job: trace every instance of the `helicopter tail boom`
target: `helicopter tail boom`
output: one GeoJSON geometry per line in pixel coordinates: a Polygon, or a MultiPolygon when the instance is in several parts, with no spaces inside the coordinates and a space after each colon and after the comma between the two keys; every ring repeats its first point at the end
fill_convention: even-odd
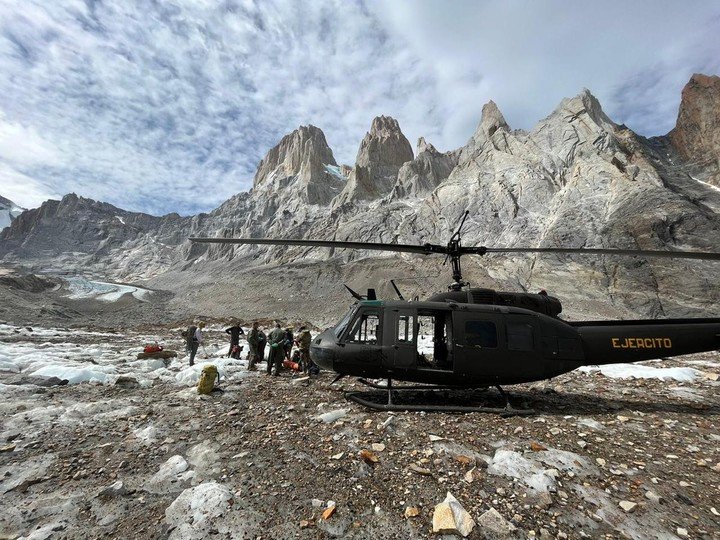
{"type": "Polygon", "coordinates": [[[720,317],[706,319],[682,319],[619,321],[594,321],[571,323],[577,330],[582,340],[586,365],[596,365],[633,362],[701,352],[720,350],[720,317]]]}

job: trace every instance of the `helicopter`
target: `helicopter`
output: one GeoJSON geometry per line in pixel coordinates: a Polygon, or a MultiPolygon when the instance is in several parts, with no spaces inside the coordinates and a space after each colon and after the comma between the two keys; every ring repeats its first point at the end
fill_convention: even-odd
{"type": "Polygon", "coordinates": [[[471,287],[463,280],[460,262],[461,256],[497,253],[582,254],[720,260],[720,252],[661,251],[595,248],[504,248],[462,245],[461,233],[468,211],[446,245],[425,243],[421,245],[342,241],[254,238],[190,238],[192,242],[343,248],[422,254],[443,254],[451,264],[452,281],[447,290],[433,295],[426,300],[406,300],[392,280],[398,300],[379,300],[372,288],[365,297],[346,287],[357,301],[337,324],[318,335],[311,343],[310,357],[319,367],[337,372],[336,381],[345,376],[360,377],[360,382],[387,393],[387,403],[381,403],[358,392],[346,393],[347,398],[371,409],[389,411],[494,412],[504,414],[532,414],[533,410],[513,408],[503,386],[549,379],[584,366],[635,362],[720,349],[720,318],[696,318],[649,320],[565,321],[559,317],[562,307],[560,300],[542,291],[538,293],[505,292],[471,287]],[[471,389],[496,387],[505,401],[505,408],[399,403],[393,401],[393,395],[402,390],[435,389],[471,389]],[[409,386],[393,386],[393,380],[416,383],[409,386]],[[388,383],[382,386],[367,379],[384,379],[388,383]]]}

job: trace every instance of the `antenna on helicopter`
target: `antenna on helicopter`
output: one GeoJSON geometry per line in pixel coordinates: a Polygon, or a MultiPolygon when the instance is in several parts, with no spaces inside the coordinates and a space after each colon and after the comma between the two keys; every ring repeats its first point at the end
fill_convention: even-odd
{"type": "Polygon", "coordinates": [[[362,300],[365,298],[359,294],[349,287],[347,285],[343,284],[343,285],[350,293],[356,300],[362,300]]]}
{"type": "Polygon", "coordinates": [[[345,284],[343,285],[350,293],[356,300],[377,300],[376,292],[374,288],[367,289],[367,295],[363,296],[356,292],[345,284]]]}

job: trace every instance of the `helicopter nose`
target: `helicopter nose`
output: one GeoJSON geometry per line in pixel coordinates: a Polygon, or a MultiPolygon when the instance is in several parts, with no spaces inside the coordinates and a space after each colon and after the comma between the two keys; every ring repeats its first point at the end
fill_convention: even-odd
{"type": "Polygon", "coordinates": [[[327,330],[315,338],[311,344],[310,355],[313,362],[318,365],[321,369],[330,370],[334,370],[334,359],[335,355],[334,351],[335,341],[334,336],[331,330],[327,330]]]}

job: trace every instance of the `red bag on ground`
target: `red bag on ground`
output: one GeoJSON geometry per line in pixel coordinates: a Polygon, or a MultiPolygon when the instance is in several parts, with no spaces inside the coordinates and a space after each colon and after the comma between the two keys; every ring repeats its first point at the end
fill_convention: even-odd
{"type": "Polygon", "coordinates": [[[163,347],[157,344],[146,344],[144,348],[144,353],[154,353],[159,352],[163,350],[163,347]]]}
{"type": "Polygon", "coordinates": [[[283,366],[287,368],[291,369],[295,371],[300,371],[300,367],[299,364],[290,360],[284,360],[283,362],[283,366]]]}

